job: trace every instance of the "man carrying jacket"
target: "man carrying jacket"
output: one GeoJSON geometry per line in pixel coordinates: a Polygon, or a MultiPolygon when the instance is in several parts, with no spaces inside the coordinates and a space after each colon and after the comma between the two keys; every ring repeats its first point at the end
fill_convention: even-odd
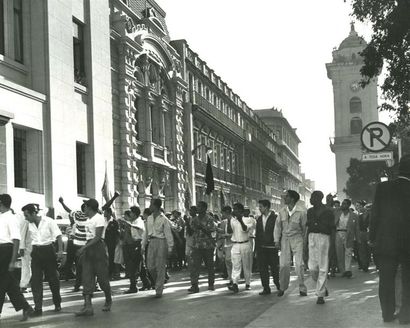
{"type": "Polygon", "coordinates": [[[304,240],[306,232],[306,212],[304,208],[296,203],[300,200],[299,194],[293,190],[288,190],[285,195],[284,200],[286,206],[279,211],[275,224],[274,235],[275,246],[281,250],[280,259],[280,268],[279,272],[280,288],[277,296],[283,296],[289,285],[291,260],[292,254],[295,256],[295,267],[298,278],[300,296],[307,296],[307,289],[304,283],[304,271],[303,252],[304,240]]]}

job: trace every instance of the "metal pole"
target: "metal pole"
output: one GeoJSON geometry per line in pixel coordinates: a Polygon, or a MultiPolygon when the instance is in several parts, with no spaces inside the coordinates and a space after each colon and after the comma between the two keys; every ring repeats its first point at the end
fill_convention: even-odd
{"type": "Polygon", "coordinates": [[[398,151],[398,159],[400,162],[400,160],[402,156],[402,142],[401,138],[399,138],[397,139],[398,151]]]}

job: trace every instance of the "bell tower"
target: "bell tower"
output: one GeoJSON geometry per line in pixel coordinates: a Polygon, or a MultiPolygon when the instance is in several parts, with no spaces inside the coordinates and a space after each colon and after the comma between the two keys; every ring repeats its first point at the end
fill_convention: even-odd
{"type": "Polygon", "coordinates": [[[364,88],[359,85],[361,78],[360,70],[363,64],[363,59],[359,54],[367,45],[366,41],[355,31],[354,24],[351,22],[351,29],[348,37],[343,40],[339,47],[332,52],[333,58],[332,62],[326,64],[327,74],[328,78],[332,80],[334,99],[334,113],[335,131],[334,140],[331,144],[331,150],[335,154],[336,162],[337,190],[338,198],[341,199],[347,198],[344,191],[349,176],[346,171],[350,164],[350,159],[355,158],[360,159],[362,152],[360,140],[360,135],[363,127],[367,124],[373,121],[378,121],[377,96],[377,78],[364,88]]]}

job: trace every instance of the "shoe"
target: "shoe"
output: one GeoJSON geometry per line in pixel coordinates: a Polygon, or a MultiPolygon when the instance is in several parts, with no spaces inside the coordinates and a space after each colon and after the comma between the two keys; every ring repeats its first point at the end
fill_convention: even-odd
{"type": "Polygon", "coordinates": [[[215,289],[214,285],[209,285],[208,288],[209,291],[214,291],[215,289]]]}
{"type": "Polygon", "coordinates": [[[29,317],[31,317],[34,311],[32,307],[31,306],[27,307],[29,308],[23,309],[23,315],[20,321],[27,321],[29,317]]]}
{"type": "Polygon", "coordinates": [[[246,284],[245,289],[246,290],[251,290],[251,286],[248,284],[246,284]]]}
{"type": "Polygon", "coordinates": [[[269,289],[264,289],[263,291],[259,292],[259,295],[263,296],[261,295],[267,295],[271,294],[271,290],[269,289]]]}
{"type": "Polygon", "coordinates": [[[128,289],[128,290],[123,293],[125,294],[129,294],[138,293],[138,288],[132,288],[128,289]]]}
{"type": "Polygon", "coordinates": [[[195,293],[199,293],[199,287],[197,285],[193,286],[195,285],[191,286],[188,290],[189,293],[191,294],[195,293]]]}
{"type": "Polygon", "coordinates": [[[34,309],[34,310],[30,315],[30,317],[37,317],[42,316],[42,309],[34,309]]]}
{"type": "Polygon", "coordinates": [[[71,291],[74,292],[79,292],[80,290],[80,288],[78,287],[73,287],[75,288],[71,291]]]}
{"type": "Polygon", "coordinates": [[[84,295],[84,304],[80,311],[76,312],[75,315],[76,316],[93,316],[94,313],[91,301],[91,295],[84,295]]]}
{"type": "Polygon", "coordinates": [[[307,296],[307,292],[301,291],[300,290],[300,294],[299,292],[300,296],[305,297],[303,296],[307,296]]]}
{"type": "Polygon", "coordinates": [[[285,292],[282,290],[278,290],[277,296],[279,297],[283,296],[285,292]]]}
{"type": "Polygon", "coordinates": [[[157,294],[153,297],[155,298],[159,299],[157,298],[162,298],[162,294],[157,294]]]}
{"type": "Polygon", "coordinates": [[[352,278],[352,272],[350,271],[346,271],[345,273],[345,277],[350,278],[352,278]]]}
{"type": "Polygon", "coordinates": [[[316,304],[325,304],[325,301],[323,297],[318,297],[316,304]]]}
{"type": "Polygon", "coordinates": [[[112,304],[112,300],[106,300],[104,305],[102,309],[103,312],[109,312],[111,309],[112,304]]]}
{"type": "Polygon", "coordinates": [[[234,293],[238,293],[239,291],[238,285],[234,283],[232,286],[232,290],[234,293]]]}
{"type": "Polygon", "coordinates": [[[328,289],[326,287],[325,289],[325,297],[328,297],[329,295],[328,289]]]}
{"type": "Polygon", "coordinates": [[[151,288],[151,286],[142,286],[144,287],[140,288],[141,291],[150,290],[151,288]]]}
{"type": "Polygon", "coordinates": [[[61,305],[55,305],[54,312],[60,312],[62,308],[61,309],[61,305]]]}
{"type": "Polygon", "coordinates": [[[396,313],[391,316],[393,317],[384,318],[383,321],[386,322],[392,322],[397,319],[398,315],[396,313]]]}

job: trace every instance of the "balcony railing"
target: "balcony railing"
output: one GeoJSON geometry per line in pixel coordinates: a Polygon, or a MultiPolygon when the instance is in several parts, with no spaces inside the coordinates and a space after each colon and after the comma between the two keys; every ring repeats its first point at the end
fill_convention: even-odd
{"type": "Polygon", "coordinates": [[[209,101],[207,100],[197,92],[191,92],[191,102],[195,105],[199,106],[205,112],[210,115],[217,121],[224,125],[227,128],[236,134],[243,138],[244,132],[242,128],[214,105],[209,101]]]}

